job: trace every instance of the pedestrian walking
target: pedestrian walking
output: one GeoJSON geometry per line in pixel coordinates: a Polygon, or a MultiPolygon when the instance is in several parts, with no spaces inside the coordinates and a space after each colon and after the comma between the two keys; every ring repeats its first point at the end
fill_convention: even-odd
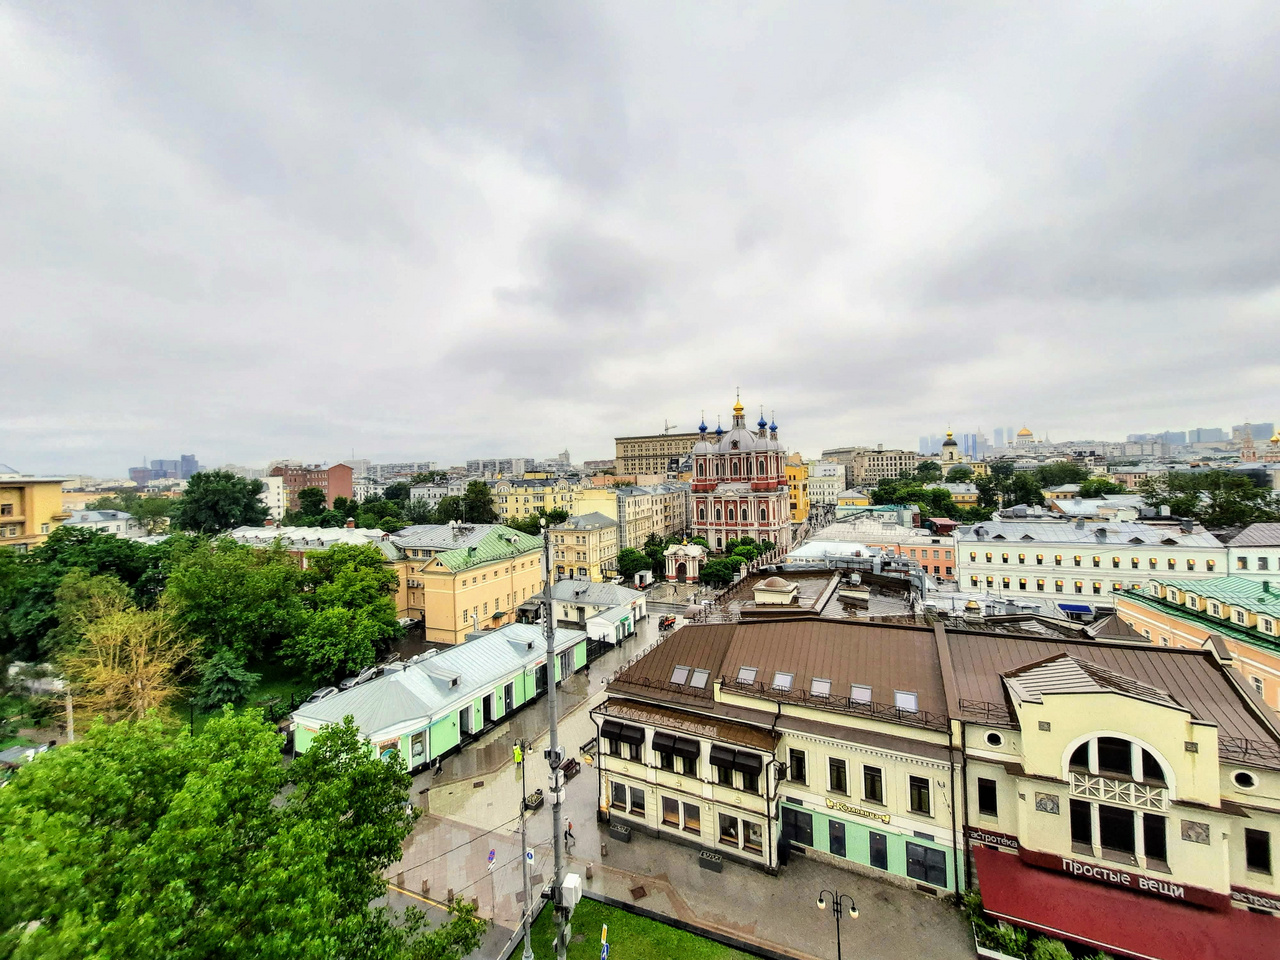
{"type": "Polygon", "coordinates": [[[567,825],[564,831],[564,838],[566,845],[571,840],[576,842],[576,839],[573,834],[572,830],[573,826],[571,819],[567,821],[567,825]]]}

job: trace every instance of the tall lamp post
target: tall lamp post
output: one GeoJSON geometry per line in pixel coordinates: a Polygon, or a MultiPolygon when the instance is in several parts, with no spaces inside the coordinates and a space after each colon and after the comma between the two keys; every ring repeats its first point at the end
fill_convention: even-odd
{"type": "Polygon", "coordinates": [[[841,894],[837,891],[822,889],[816,902],[819,910],[825,910],[830,902],[833,907],[836,925],[837,960],[842,960],[841,940],[840,929],[841,915],[847,906],[848,914],[850,919],[856,919],[860,916],[854,900],[851,896],[841,894]]]}

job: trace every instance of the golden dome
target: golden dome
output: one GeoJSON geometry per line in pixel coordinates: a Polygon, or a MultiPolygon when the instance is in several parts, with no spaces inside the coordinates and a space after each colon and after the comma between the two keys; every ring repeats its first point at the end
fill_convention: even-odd
{"type": "Polygon", "coordinates": [[[953,437],[953,433],[951,430],[947,430],[946,435],[947,439],[952,439],[953,437]]]}
{"type": "Polygon", "coordinates": [[[1273,445],[1274,444],[1280,445],[1280,430],[1277,430],[1273,435],[1270,441],[1273,445]]]}
{"type": "Polygon", "coordinates": [[[733,410],[735,416],[741,417],[744,412],[744,408],[740,401],[740,397],[735,403],[733,410]]]}
{"type": "Polygon", "coordinates": [[[1028,437],[1032,437],[1034,433],[1024,426],[1025,427],[1018,431],[1017,435],[1019,438],[1028,437]]]}

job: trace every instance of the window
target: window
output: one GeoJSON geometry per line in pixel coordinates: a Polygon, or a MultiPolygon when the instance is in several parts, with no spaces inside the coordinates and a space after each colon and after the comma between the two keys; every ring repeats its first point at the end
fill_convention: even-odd
{"type": "Polygon", "coordinates": [[[846,854],[845,826],[842,821],[832,819],[828,820],[829,839],[829,851],[832,855],[844,858],[846,854]]]}
{"type": "Polygon", "coordinates": [[[1113,568],[1118,569],[1120,566],[1120,557],[1113,557],[1113,568]]]}
{"type": "Polygon", "coordinates": [[[811,682],[810,695],[817,697],[830,697],[831,681],[828,679],[814,678],[811,682]]]}
{"type": "Polygon", "coordinates": [[[694,688],[701,689],[705,689],[709,676],[709,671],[705,669],[695,668],[692,673],[689,685],[694,688]]]}
{"type": "Polygon", "coordinates": [[[1081,800],[1070,799],[1070,815],[1071,837],[1073,845],[1088,849],[1081,852],[1092,852],[1092,818],[1091,807],[1089,803],[1081,800]]]}
{"type": "Polygon", "coordinates": [[[1212,559],[1208,559],[1206,562],[1206,568],[1208,572],[1214,572],[1216,565],[1216,561],[1212,559]]]}
{"type": "Polygon", "coordinates": [[[883,776],[881,768],[864,765],[863,770],[863,794],[865,800],[880,804],[884,804],[883,776]]]}
{"type": "Polygon", "coordinates": [[[1270,874],[1272,872],[1270,834],[1266,831],[1245,828],[1246,867],[1251,871],[1270,874]]]}
{"type": "Polygon", "coordinates": [[[872,696],[872,689],[869,685],[856,684],[852,684],[851,689],[850,698],[852,701],[870,703],[872,696]]]}
{"type": "Polygon", "coordinates": [[[1158,565],[1158,559],[1152,556],[1149,560],[1149,569],[1157,569],[1158,565]]]}
{"type": "Polygon", "coordinates": [[[633,761],[642,761],[643,757],[643,743],[628,743],[629,759],[633,761]]]}
{"type": "Polygon", "coordinates": [[[1145,855],[1148,861],[1156,860],[1162,863],[1167,861],[1167,845],[1166,818],[1160,815],[1151,813],[1144,813],[1142,819],[1145,855]]]}
{"type": "Polygon", "coordinates": [[[630,787],[630,814],[643,816],[645,812],[645,792],[643,788],[635,787],[630,787]]]}
{"type": "Polygon", "coordinates": [[[1098,568],[1101,566],[1101,556],[1093,556],[1092,561],[1093,567],[1098,568]]]}
{"type": "Polygon", "coordinates": [[[918,712],[918,700],[916,692],[902,691],[895,690],[894,697],[894,703],[895,707],[903,711],[913,713],[918,712]]]}
{"type": "Polygon", "coordinates": [[[1097,741],[1097,759],[1099,772],[1108,775],[1117,775],[1133,779],[1133,767],[1132,746],[1129,741],[1117,738],[1107,737],[1100,737],[1097,741]]]}
{"type": "Polygon", "coordinates": [[[907,863],[907,876],[938,887],[946,887],[946,861],[944,852],[908,841],[906,845],[907,863]]]}
{"type": "Polygon", "coordinates": [[[655,751],[659,761],[659,765],[661,769],[669,771],[674,771],[674,754],[666,750],[659,750],[655,744],[655,751]]]}
{"type": "Polygon", "coordinates": [[[425,732],[421,732],[414,734],[411,738],[411,756],[414,758],[419,758],[423,756],[425,751],[425,732]]]}
{"type": "Polygon", "coordinates": [[[678,685],[682,685],[686,683],[688,679],[690,668],[686,666],[676,666],[672,674],[670,683],[678,685]]]}
{"type": "Polygon", "coordinates": [[[739,684],[754,684],[757,672],[755,667],[744,666],[739,669],[736,680],[739,684]]]}
{"type": "Polygon", "coordinates": [[[739,822],[737,818],[723,813],[719,814],[719,839],[721,843],[737,846],[739,833],[739,822]]]}
{"type": "Polygon", "coordinates": [[[743,831],[743,846],[745,850],[758,854],[762,854],[763,831],[760,823],[743,819],[742,823],[743,831]]]}
{"type": "Polygon", "coordinates": [[[1251,681],[1257,693],[1262,694],[1264,693],[1264,688],[1262,679],[1257,676],[1251,677],[1251,681]]]}
{"type": "Polygon", "coordinates": [[[803,784],[807,784],[806,761],[806,753],[800,750],[792,749],[789,752],[789,780],[803,784]]]}
{"type": "Polygon", "coordinates": [[[1064,592],[1064,581],[1060,580],[1055,580],[1055,592],[1060,593],[1064,592]]]}
{"type": "Polygon", "coordinates": [[[742,773],[742,791],[759,794],[758,774],[754,772],[744,770],[742,773]]]}
{"type": "Polygon", "coordinates": [[[1102,592],[1102,584],[1099,582],[1093,582],[1092,589],[1094,595],[1100,595],[1102,592]]]}
{"type": "Polygon", "coordinates": [[[887,871],[887,835],[872,831],[869,834],[869,840],[870,866],[887,871]]]}
{"type": "Polygon", "coordinates": [[[1076,555],[1073,559],[1074,565],[1077,567],[1081,566],[1082,556],[1076,555]]]}
{"type": "Polygon", "coordinates": [[[1248,558],[1246,557],[1239,557],[1237,560],[1237,570],[1249,570],[1248,558]]]}
{"type": "Polygon", "coordinates": [[[693,803],[683,802],[684,822],[683,829],[687,832],[696,834],[700,834],[700,805],[693,803]]]}
{"type": "Polygon", "coordinates": [[[734,784],[732,767],[719,764],[715,764],[715,768],[717,773],[717,782],[719,785],[732,787],[734,784]]]}
{"type": "Polygon", "coordinates": [[[997,785],[994,780],[983,778],[978,778],[978,803],[979,813],[984,816],[998,817],[997,785]]]}
{"type": "Polygon", "coordinates": [[[5,503],[0,505],[0,516],[12,516],[14,513],[14,503],[5,503]]]}
{"type": "Polygon", "coordinates": [[[1132,856],[1136,853],[1134,814],[1131,810],[1098,804],[1099,837],[1100,845],[1104,851],[1132,856]]]}
{"type": "Polygon", "coordinates": [[[790,691],[793,684],[794,674],[785,672],[776,672],[773,679],[773,689],[781,691],[790,691]]]}
{"type": "Polygon", "coordinates": [[[679,809],[679,803],[676,799],[667,797],[662,797],[662,825],[678,828],[680,824],[679,809]]]}
{"type": "Polygon", "coordinates": [[[927,777],[909,776],[910,808],[912,812],[931,817],[930,783],[927,777]]]}
{"type": "Polygon", "coordinates": [[[808,846],[813,846],[813,821],[812,814],[790,807],[783,806],[782,811],[782,834],[793,842],[808,846]]]}
{"type": "Polygon", "coordinates": [[[627,805],[627,788],[625,784],[616,781],[611,784],[611,805],[623,810],[625,810],[627,805]]]}
{"type": "Polygon", "coordinates": [[[682,756],[681,761],[682,773],[687,776],[696,777],[698,772],[698,756],[682,756]]]}
{"type": "Polygon", "coordinates": [[[836,758],[829,758],[829,791],[847,795],[847,773],[845,760],[836,758]]]}
{"type": "Polygon", "coordinates": [[[1239,624],[1245,624],[1246,618],[1244,611],[1238,609],[1234,611],[1234,617],[1235,621],[1239,624]]]}
{"type": "Polygon", "coordinates": [[[1257,570],[1264,571],[1269,569],[1269,562],[1267,557],[1257,557],[1257,570]]]}

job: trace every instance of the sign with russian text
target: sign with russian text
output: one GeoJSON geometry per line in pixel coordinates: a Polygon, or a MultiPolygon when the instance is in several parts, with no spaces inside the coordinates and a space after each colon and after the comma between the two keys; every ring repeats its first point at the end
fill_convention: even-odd
{"type": "Polygon", "coordinates": [[[974,826],[966,826],[966,837],[971,841],[1014,851],[1020,850],[1020,843],[1016,837],[1002,833],[974,826]]]}
{"type": "Polygon", "coordinates": [[[890,824],[890,816],[886,813],[871,811],[849,804],[827,798],[826,803],[827,808],[881,822],[885,824],[890,824]]]}
{"type": "Polygon", "coordinates": [[[1233,886],[1230,898],[1235,902],[1245,906],[1274,911],[1280,911],[1280,895],[1266,893],[1233,886]]]}
{"type": "Polygon", "coordinates": [[[1191,903],[1219,910],[1231,909],[1231,897],[1226,894],[1181,883],[1169,877],[1154,877],[1140,873],[1121,865],[1097,864],[1033,850],[1022,847],[1018,855],[1023,861],[1033,865],[1063,872],[1072,877],[1121,888],[1178,902],[1191,903]]]}

